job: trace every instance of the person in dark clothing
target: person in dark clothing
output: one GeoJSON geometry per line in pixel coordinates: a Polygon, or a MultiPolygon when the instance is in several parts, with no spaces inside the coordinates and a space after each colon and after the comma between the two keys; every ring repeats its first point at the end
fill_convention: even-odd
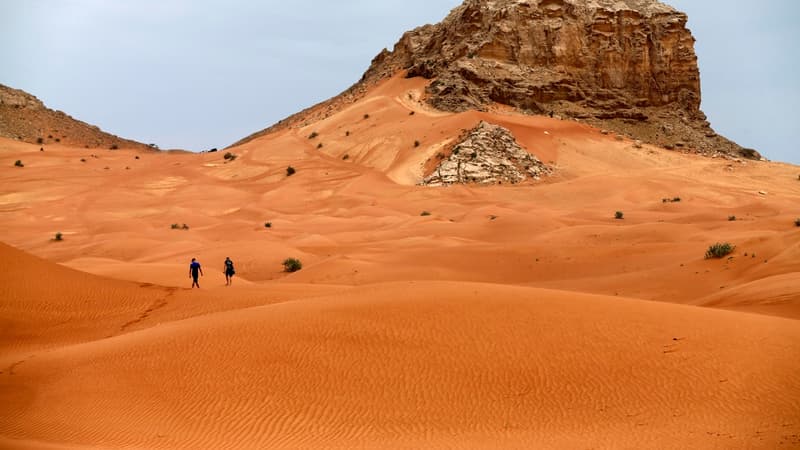
{"type": "Polygon", "coordinates": [[[226,279],[226,286],[230,286],[232,283],[232,277],[234,276],[235,272],[232,260],[228,256],[224,262],[224,272],[226,279]]]}
{"type": "Polygon", "coordinates": [[[198,277],[204,275],[201,266],[199,262],[197,262],[195,258],[192,258],[192,261],[190,265],[189,270],[190,278],[193,278],[192,288],[196,287],[200,288],[198,280],[198,277]]]}

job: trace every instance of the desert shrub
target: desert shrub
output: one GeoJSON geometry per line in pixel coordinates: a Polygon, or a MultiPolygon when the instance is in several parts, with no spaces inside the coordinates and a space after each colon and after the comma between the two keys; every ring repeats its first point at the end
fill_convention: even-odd
{"type": "Polygon", "coordinates": [[[321,143],[320,142],[317,146],[317,149],[319,149],[323,148],[323,144],[321,143]]]}
{"type": "Polygon", "coordinates": [[[172,223],[174,224],[171,224],[171,229],[179,229],[180,227],[180,225],[176,223],[172,223]]]}
{"type": "Polygon", "coordinates": [[[415,111],[410,111],[409,115],[411,116],[415,115],[415,111]]]}
{"type": "Polygon", "coordinates": [[[53,240],[56,241],[62,241],[63,239],[63,234],[60,232],[56,232],[53,240]]]}
{"type": "Polygon", "coordinates": [[[291,273],[296,272],[302,269],[302,264],[300,260],[295,258],[287,258],[283,263],[284,268],[285,272],[291,273]]]}
{"type": "Polygon", "coordinates": [[[681,198],[680,197],[676,197],[672,199],[672,202],[681,202],[681,198]]]}
{"type": "Polygon", "coordinates": [[[365,120],[370,118],[370,115],[368,114],[364,114],[363,118],[365,119],[365,120]]]}
{"type": "Polygon", "coordinates": [[[237,157],[238,156],[230,152],[226,152],[223,157],[227,161],[232,161],[236,159],[237,157]]]}
{"type": "Polygon", "coordinates": [[[414,143],[414,147],[416,148],[420,146],[421,145],[419,141],[417,140],[415,140],[414,143]]]}
{"type": "Polygon", "coordinates": [[[621,211],[616,211],[615,214],[615,219],[620,220],[624,219],[624,213],[621,211]]]}
{"type": "Polygon", "coordinates": [[[37,144],[43,144],[44,140],[42,137],[38,137],[36,141],[37,144]]]}
{"type": "Polygon", "coordinates": [[[15,167],[24,167],[24,165],[21,160],[16,160],[14,164],[15,167]]]}
{"type": "Polygon", "coordinates": [[[286,170],[286,172],[287,176],[291,176],[295,174],[296,172],[296,171],[292,166],[288,166],[286,170]]]}
{"type": "Polygon", "coordinates": [[[797,227],[800,227],[800,218],[799,218],[794,221],[794,222],[797,227]]]}
{"type": "Polygon", "coordinates": [[[308,137],[308,139],[313,139],[319,136],[319,134],[315,131],[313,131],[308,137]]]}
{"type": "Polygon", "coordinates": [[[119,149],[119,148],[117,144],[112,144],[114,145],[111,145],[109,149],[111,150],[115,150],[119,149]]]}
{"type": "Polygon", "coordinates": [[[136,157],[135,155],[135,159],[138,160],[141,158],[137,155],[136,157]]]}
{"type": "Polygon", "coordinates": [[[345,161],[349,159],[349,154],[346,154],[342,156],[342,160],[346,160],[345,161]]]}
{"type": "Polygon", "coordinates": [[[737,219],[738,218],[734,215],[732,215],[728,217],[728,221],[736,221],[737,219]]]}
{"type": "Polygon", "coordinates": [[[706,259],[717,258],[722,258],[730,254],[735,250],[735,246],[731,245],[732,244],[725,242],[727,243],[717,243],[710,246],[707,251],[705,257],[706,259]]]}
{"type": "Polygon", "coordinates": [[[272,223],[270,222],[265,222],[264,225],[265,228],[272,228],[272,223]]]}
{"type": "Polygon", "coordinates": [[[453,155],[458,155],[460,152],[460,148],[455,148],[452,152],[453,155]]]}
{"type": "Polygon", "coordinates": [[[60,138],[56,138],[55,141],[55,142],[59,143],[61,141],[60,138]]]}
{"type": "Polygon", "coordinates": [[[420,215],[421,216],[425,217],[426,216],[431,216],[431,213],[428,211],[422,211],[420,215]]]}
{"type": "Polygon", "coordinates": [[[350,131],[346,131],[345,136],[348,137],[350,136],[350,131]]]}
{"type": "Polygon", "coordinates": [[[86,159],[84,158],[82,158],[81,157],[80,162],[85,163],[86,161],[86,159]]]}
{"type": "Polygon", "coordinates": [[[471,159],[476,159],[478,155],[478,153],[474,151],[470,154],[471,159]]]}

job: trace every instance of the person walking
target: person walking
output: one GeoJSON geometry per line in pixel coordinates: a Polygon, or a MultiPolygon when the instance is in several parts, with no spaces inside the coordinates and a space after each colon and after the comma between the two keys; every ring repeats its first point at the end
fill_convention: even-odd
{"type": "Polygon", "coordinates": [[[235,273],[234,266],[232,260],[227,256],[224,262],[224,272],[226,279],[226,286],[232,285],[232,279],[235,273]]]}
{"type": "Polygon", "coordinates": [[[195,287],[200,288],[198,280],[198,277],[204,275],[200,263],[193,257],[189,269],[189,274],[193,281],[192,285],[192,289],[195,287]]]}

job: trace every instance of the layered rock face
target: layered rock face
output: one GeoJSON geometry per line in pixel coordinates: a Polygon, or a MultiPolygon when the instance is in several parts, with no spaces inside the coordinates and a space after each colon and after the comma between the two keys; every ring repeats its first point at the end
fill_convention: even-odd
{"type": "Polygon", "coordinates": [[[432,173],[423,180],[422,185],[437,186],[453,184],[501,184],[505,183],[516,184],[530,179],[537,180],[542,176],[548,174],[552,171],[537,158],[526,151],[518,144],[510,131],[500,126],[481,121],[475,128],[466,132],[448,152],[450,154],[441,153],[436,157],[439,161],[432,173]]]}
{"type": "Polygon", "coordinates": [[[121,138],[104,132],[97,127],[75,119],[61,111],[55,111],[46,107],[38,98],[21,90],[11,88],[0,84],[0,136],[42,145],[62,143],[90,148],[115,148],[119,147],[149,149],[150,146],[134,141],[121,138]]]}
{"type": "Polygon", "coordinates": [[[655,0],[467,0],[439,24],[423,26],[405,34],[391,52],[385,51],[376,57],[361,83],[391,76],[399,70],[407,70],[409,77],[421,76],[433,80],[428,89],[428,102],[438,109],[457,112],[472,109],[485,109],[495,103],[509,105],[526,112],[575,118],[669,148],[691,148],[703,153],[720,152],[753,157],[757,155],[715,134],[700,109],[701,94],[699,73],[692,34],[686,27],[687,15],[655,0]]]}

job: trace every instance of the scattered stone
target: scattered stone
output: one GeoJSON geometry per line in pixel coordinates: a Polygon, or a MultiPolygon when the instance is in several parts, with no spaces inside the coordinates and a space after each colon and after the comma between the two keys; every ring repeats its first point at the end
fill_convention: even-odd
{"type": "Polygon", "coordinates": [[[485,185],[506,183],[515,184],[530,179],[537,180],[552,173],[552,169],[522,148],[508,129],[482,121],[474,128],[466,132],[447,155],[442,153],[436,158],[441,160],[431,174],[423,179],[421,184],[431,186],[472,183],[485,185]]]}

